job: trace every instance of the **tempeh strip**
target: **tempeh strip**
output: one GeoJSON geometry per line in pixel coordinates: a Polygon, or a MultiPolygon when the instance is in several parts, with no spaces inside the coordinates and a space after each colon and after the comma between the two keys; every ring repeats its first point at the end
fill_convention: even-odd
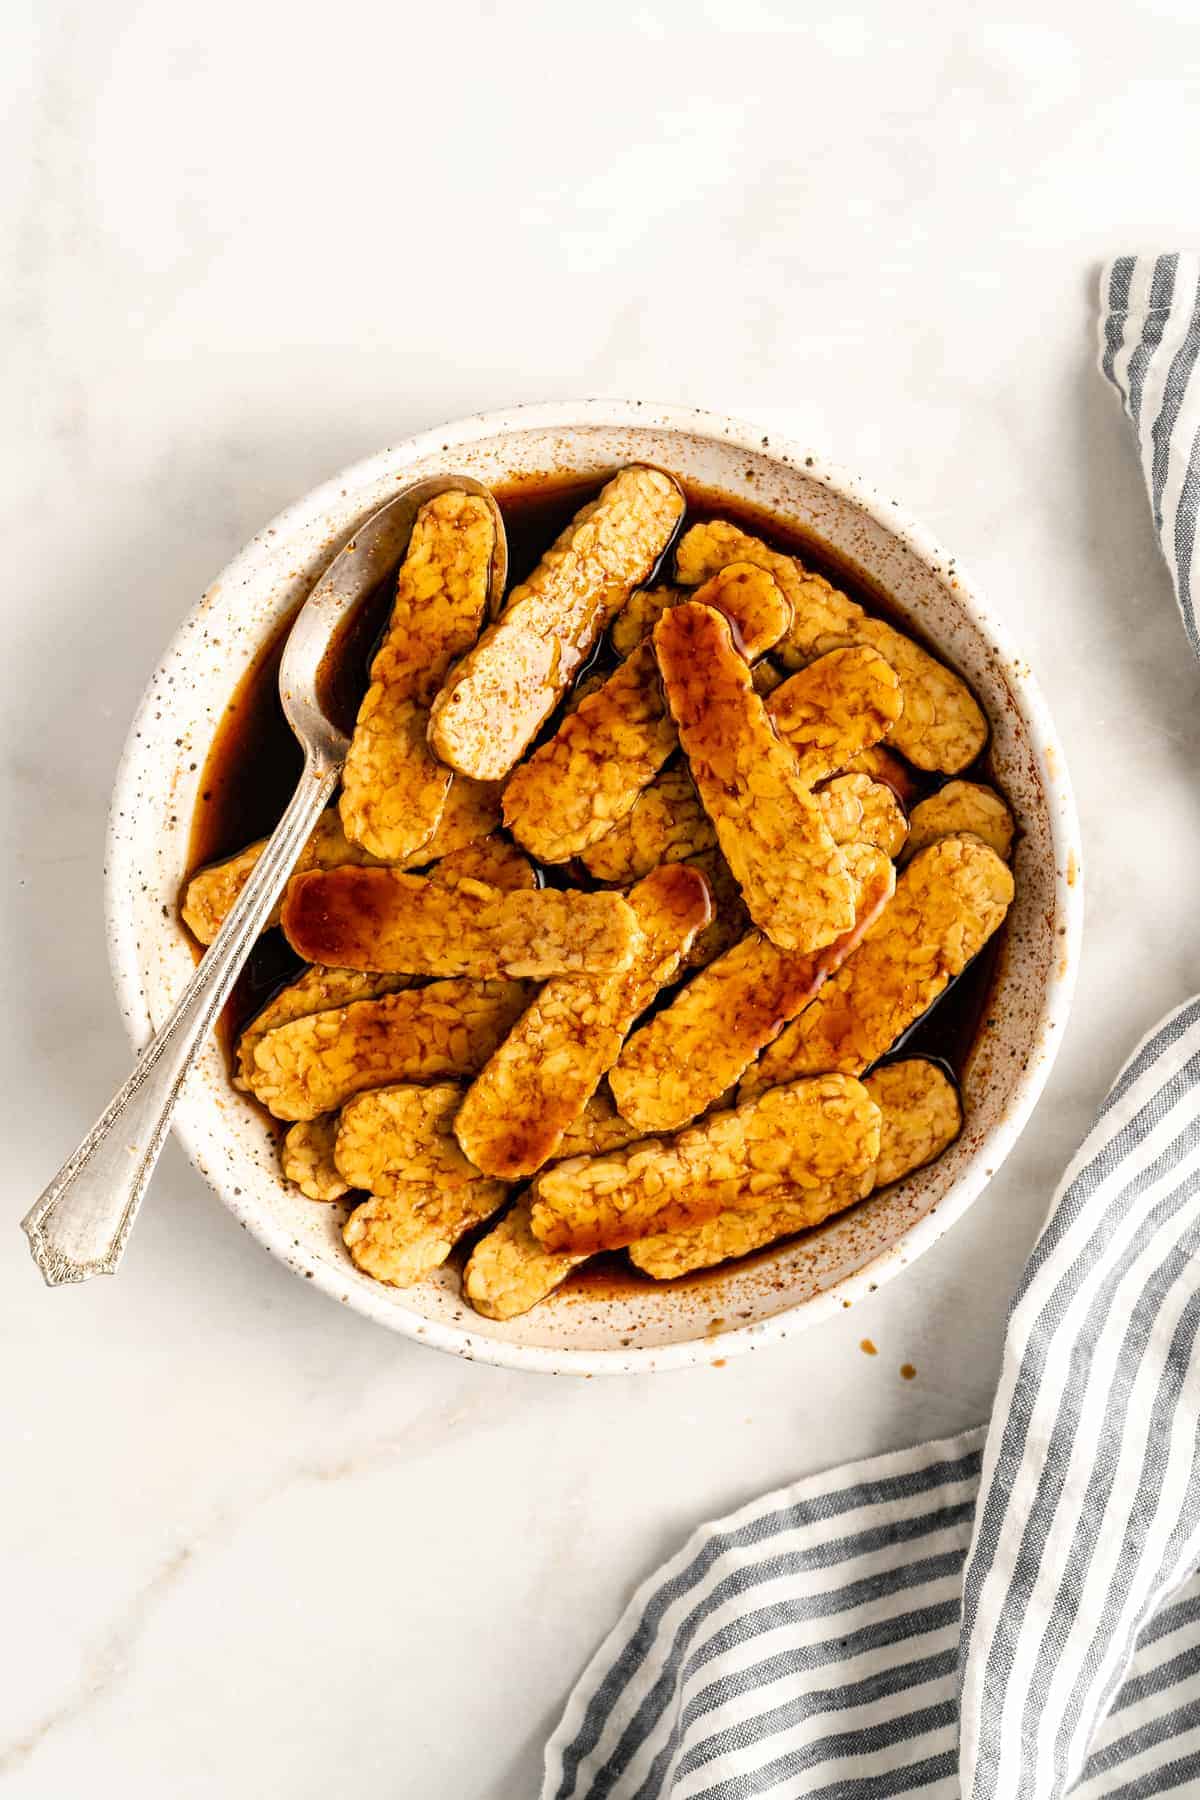
{"type": "Polygon", "coordinates": [[[854,951],[893,893],[896,878],[890,860],[879,851],[860,846],[847,853],[857,889],[857,912],[854,927],[820,951],[804,954],[780,950],[754,930],[690,981],[671,1002],[628,1040],[608,1078],[619,1113],[632,1125],[647,1133],[678,1129],[693,1119],[735,1083],[766,1044],[809,1003],[827,977],[854,951]]]}
{"type": "Polygon", "coordinates": [[[546,1249],[533,1234],[528,1199],[522,1195],[473,1250],[463,1273],[463,1293],[476,1312],[495,1320],[507,1320],[529,1311],[564,1281],[571,1272],[588,1258],[588,1252],[553,1252],[546,1249]]]}
{"type": "Polygon", "coordinates": [[[493,834],[501,822],[501,790],[498,782],[476,781],[457,774],[452,781],[434,837],[406,862],[406,867],[423,867],[493,834]]]}
{"type": "MultiPolygon", "coordinates": [[[[580,857],[593,878],[625,887],[663,862],[696,859],[716,849],[716,834],[701,804],[685,762],[668,766],[641,794],[631,811],[580,857]]],[[[815,790],[827,827],[838,846],[864,842],[895,856],[904,842],[908,827],[902,810],[890,786],[864,775],[843,775],[815,790]]]]}
{"type": "Polygon", "coordinates": [[[449,977],[463,974],[481,978],[503,975],[541,979],[560,973],[603,973],[627,968],[633,952],[637,922],[620,894],[556,890],[504,892],[479,881],[462,881],[449,893],[435,881],[389,869],[346,868],[303,876],[291,883],[283,912],[284,931],[293,948],[306,959],[338,966],[449,977]]]}
{"type": "Polygon", "coordinates": [[[862,1084],[850,1077],[833,1075],[772,1090],[750,1104],[712,1115],[673,1138],[642,1140],[605,1158],[575,1158],[542,1172],[531,1187],[533,1230],[546,1249],[583,1252],[622,1247],[640,1237],[698,1223],[727,1209],[753,1208],[781,1188],[808,1194],[836,1176],[854,1176],[874,1165],[879,1149],[879,1111],[862,1084]]]}
{"type": "Polygon", "coordinates": [[[564,694],[598,638],[634,588],[650,575],[679,524],[684,499],[674,479],[658,470],[635,466],[623,470],[573,519],[527,580],[512,591],[503,613],[455,667],[431,706],[430,742],[436,755],[453,769],[481,780],[506,776],[564,694]]]}
{"type": "MultiPolygon", "coordinates": [[[[488,1319],[512,1319],[536,1306],[588,1258],[588,1251],[552,1251],[539,1244],[529,1220],[529,1198],[523,1192],[496,1226],[475,1247],[462,1274],[462,1290],[474,1308],[488,1319]]],[[[606,1094],[596,1092],[564,1135],[559,1148],[561,1156],[601,1156],[610,1150],[621,1150],[638,1135],[621,1117],[606,1094]]]]}
{"type": "Polygon", "coordinates": [[[780,650],[781,660],[797,668],[835,648],[864,644],[878,650],[895,669],[904,690],[904,710],[891,729],[890,741],[919,768],[957,774],[982,752],[988,736],[985,718],[967,684],[910,638],[875,617],[821,577],[808,571],[794,558],[780,554],[725,520],[712,520],[695,525],[681,538],[676,555],[677,578],[686,586],[697,586],[730,561],[752,561],[769,570],[794,606],[794,623],[780,650]]]}
{"type": "MultiPolygon", "coordinates": [[[[504,823],[532,854],[547,863],[564,862],[604,836],[661,770],[677,746],[677,731],[664,699],[653,642],[645,642],[565,719],[555,734],[514,771],[504,792],[504,823]]],[[[696,599],[726,614],[747,659],[755,658],[780,638],[791,613],[770,576],[749,564],[729,566],[702,589],[696,599]]]]}
{"type": "Polygon", "coordinates": [[[892,902],[856,952],[826,984],[806,1011],[776,1039],[742,1081],[743,1098],[776,1084],[830,1070],[859,1074],[884,1055],[900,1035],[916,1022],[1001,925],[1013,897],[1012,874],[991,849],[973,837],[948,837],[921,851],[901,873],[892,902]]]}
{"type": "MultiPolygon", "coordinates": [[[[685,960],[687,968],[702,969],[737,943],[751,924],[742,896],[725,860],[713,840],[710,847],[687,858],[687,866],[697,868],[707,879],[713,899],[714,919],[697,937],[685,960]]],[[[871,784],[878,794],[887,795],[882,804],[865,803],[858,823],[843,836],[841,828],[845,821],[844,802],[824,788],[816,795],[835,842],[848,851],[859,845],[882,849],[887,855],[893,855],[898,823],[905,830],[901,813],[882,784],[871,784]]]]}
{"type": "Polygon", "coordinates": [[[467,1092],[453,1127],[460,1145],[473,1164],[493,1176],[513,1180],[532,1174],[558,1151],[564,1133],[581,1114],[604,1074],[616,1060],[626,1033],[664,985],[673,979],[693,938],[712,916],[707,884],[699,872],[679,864],[659,868],[631,891],[630,901],[639,929],[632,962],[624,972],[605,977],[564,976],[546,982],[467,1092]]]}
{"type": "Polygon", "coordinates": [[[655,629],[655,642],[666,695],[699,794],[753,920],[772,941],[787,950],[817,950],[854,924],[854,889],[841,851],[833,842],[818,803],[797,772],[794,758],[773,729],[761,699],[754,693],[747,664],[735,649],[727,620],[711,608],[691,602],[666,612],[655,629]]]}
{"type": "Polygon", "coordinates": [[[953,780],[912,809],[907,854],[910,858],[927,845],[947,835],[972,834],[986,843],[1005,861],[1010,858],[1015,828],[1011,811],[999,793],[984,784],[953,780]]]}
{"type": "Polygon", "coordinates": [[[727,1211],[693,1229],[647,1237],[629,1247],[634,1265],[658,1280],[667,1280],[741,1256],[817,1224],[864,1197],[872,1188],[896,1181],[940,1155],[961,1130],[961,1107],[955,1086],[938,1066],[919,1058],[884,1066],[863,1083],[882,1112],[878,1163],[859,1177],[831,1181],[826,1187],[800,1199],[775,1199],[751,1211],[727,1211]]]}
{"type": "Polygon", "coordinates": [[[587,675],[580,677],[563,701],[560,711],[563,719],[577,710],[584,700],[603,686],[608,677],[608,671],[596,669],[587,675]]]}
{"type": "MultiPolygon", "coordinates": [[[[404,973],[380,974],[314,964],[274,995],[243,1029],[238,1041],[234,1086],[249,1090],[255,1047],[266,1033],[295,1018],[399,991],[411,985],[415,977],[404,973]]],[[[536,873],[526,857],[504,839],[492,835],[452,851],[430,870],[430,880],[451,888],[466,880],[483,880],[505,891],[537,887],[536,873]]]]}
{"type": "Polygon", "coordinates": [[[888,1186],[938,1157],[961,1132],[963,1120],[961,1099],[955,1083],[939,1064],[918,1056],[884,1064],[865,1078],[864,1085],[882,1111],[881,1147],[875,1171],[876,1187],[888,1186]]]}
{"type": "Polygon", "coordinates": [[[654,627],[664,611],[690,597],[686,591],[674,586],[664,585],[651,588],[636,588],[614,620],[610,632],[610,642],[616,655],[623,658],[651,638],[654,627]]]}
{"type": "Polygon", "coordinates": [[[449,980],[300,1017],[267,1033],[256,1046],[249,1085],[256,1098],[277,1117],[290,1120],[307,1119],[339,1108],[357,1092],[393,1083],[475,1075],[527,1005],[528,991],[521,982],[449,980]]]}
{"type": "Polygon", "coordinates": [[[435,759],[428,745],[429,706],[453,660],[475,643],[487,608],[495,535],[492,511],[484,497],[454,490],[434,496],[420,508],[397,579],[396,596],[384,638],[372,661],[369,686],[361,704],[343,773],[340,813],[347,836],[389,863],[402,863],[429,843],[441,818],[453,772],[435,759]]]}
{"type": "Polygon", "coordinates": [[[504,823],[522,845],[543,863],[563,863],[603,837],[628,812],[677,747],[676,729],[663,700],[652,645],[643,645],[572,712],[551,738],[515,769],[504,791],[504,823]]]}
{"type": "Polygon", "coordinates": [[[579,1155],[605,1154],[612,1150],[623,1148],[640,1134],[618,1114],[609,1094],[601,1087],[589,1099],[583,1112],[566,1130],[558,1147],[558,1154],[561,1159],[579,1155]]]}
{"type": "MultiPolygon", "coordinates": [[[[623,658],[652,637],[653,630],[663,612],[698,595],[677,586],[664,585],[655,588],[635,590],[613,622],[610,638],[614,653],[623,658]]],[[[782,594],[774,580],[769,577],[772,586],[783,601],[787,615],[786,632],[792,616],[791,603],[782,594]]],[[[775,671],[775,680],[783,680],[782,675],[775,671]]],[[[757,567],[752,561],[742,567],[757,567]]],[[[742,631],[745,638],[752,634],[742,631]]]]}
{"type": "Polygon", "coordinates": [[[696,523],[682,534],[675,551],[676,577],[682,586],[696,589],[728,562],[750,561],[769,571],[793,607],[793,619],[782,660],[796,668],[830,651],[855,644],[863,610],[821,576],[806,570],[797,558],[771,549],[767,544],[727,520],[715,519],[696,523]]]}
{"type": "Polygon", "coordinates": [[[909,828],[903,809],[889,785],[863,774],[840,775],[816,791],[833,840],[843,846],[859,843],[868,844],[895,859],[904,846],[909,828]]]}
{"type": "Polygon", "coordinates": [[[741,892],[719,849],[715,846],[688,859],[686,866],[696,869],[705,876],[711,893],[714,913],[711,923],[699,933],[685,959],[685,967],[699,970],[724,953],[746,933],[751,923],[741,892]]]}
{"type": "Polygon", "coordinates": [[[781,1238],[812,1228],[865,1198],[874,1187],[874,1167],[857,1174],[836,1176],[805,1193],[787,1189],[749,1210],[726,1210],[696,1226],[646,1236],[629,1247],[630,1258],[636,1267],[656,1280],[665,1281],[748,1254],[781,1238]]]}
{"type": "Polygon", "coordinates": [[[892,751],[880,744],[863,751],[848,761],[842,774],[863,774],[891,788],[899,803],[905,807],[911,806],[921,793],[921,786],[910,766],[892,751]]]}
{"type": "Polygon", "coordinates": [[[454,889],[466,883],[481,883],[507,892],[532,891],[539,887],[537,872],[526,855],[503,837],[493,834],[463,846],[447,855],[429,869],[428,878],[442,886],[454,889]]]}
{"type": "MultiPolygon", "coordinates": [[[[181,916],[201,945],[211,944],[267,843],[265,837],[247,846],[234,857],[201,870],[188,881],[181,916]]],[[[500,821],[499,786],[455,777],[434,836],[409,862],[421,866],[438,860],[494,832],[500,821]]],[[[346,837],[336,806],[326,809],[297,861],[294,876],[315,869],[331,869],[346,865],[379,866],[379,860],[346,837]]],[[[267,921],[267,928],[279,924],[282,901],[267,921]]]]}
{"type": "Polygon", "coordinates": [[[783,682],[767,697],[767,711],[777,731],[795,755],[802,779],[812,786],[843,769],[850,759],[881,740],[902,713],[903,697],[898,677],[888,662],[873,649],[861,647],[830,652],[783,682]]]}
{"type": "MultiPolygon", "coordinates": [[[[211,944],[267,845],[266,838],[254,842],[232,857],[201,870],[188,881],[181,910],[184,922],[202,945],[211,944]]],[[[336,807],[325,810],[299,855],[294,873],[338,867],[347,864],[376,865],[377,859],[360,846],[351,843],[345,835],[336,807]]],[[[278,924],[282,901],[269,917],[267,928],[278,924]]]]}
{"type": "Polygon", "coordinates": [[[355,1209],[343,1228],[343,1237],[354,1263],[371,1277],[397,1287],[410,1286],[444,1263],[457,1242],[502,1205],[507,1190],[499,1183],[481,1179],[473,1185],[447,1190],[427,1183],[408,1183],[398,1192],[374,1196],[355,1209]]]}
{"type": "Polygon", "coordinates": [[[382,975],[318,964],[306,967],[297,978],[278,991],[241,1031],[237,1046],[237,1062],[233,1077],[234,1085],[245,1092],[250,1090],[257,1045],[267,1033],[296,1019],[403,990],[412,985],[413,977],[405,974],[382,975]]]}
{"type": "Polygon", "coordinates": [[[444,1189],[474,1185],[482,1179],[481,1171],[465,1157],[454,1134],[454,1117],[463,1100],[463,1087],[452,1082],[427,1085],[398,1084],[362,1093],[344,1105],[339,1118],[334,1155],[337,1168],[349,1185],[378,1195],[399,1192],[407,1183],[435,1184],[444,1189]]]}
{"type": "Polygon", "coordinates": [[[342,1178],[334,1160],[333,1152],[337,1129],[337,1114],[325,1113],[307,1121],[297,1121],[286,1133],[281,1151],[281,1161],[285,1176],[296,1185],[305,1196],[314,1201],[331,1202],[342,1197],[352,1185],[342,1178]]]}
{"type": "MultiPolygon", "coordinates": [[[[464,1270],[463,1290],[473,1309],[490,1318],[507,1319],[528,1311],[556,1288],[590,1253],[548,1252],[531,1231],[529,1198],[523,1194],[490,1232],[477,1244],[464,1270]]],[[[624,1147],[638,1135],[617,1113],[608,1097],[599,1092],[589,1101],[583,1114],[567,1132],[559,1146],[560,1155],[599,1154],[624,1147]]]]}
{"type": "Polygon", "coordinates": [[[642,878],[660,863],[683,860],[716,846],[716,835],[701,804],[685,761],[669,765],[639,796],[633,808],[599,840],[582,852],[581,860],[594,879],[624,886],[642,878]]]}

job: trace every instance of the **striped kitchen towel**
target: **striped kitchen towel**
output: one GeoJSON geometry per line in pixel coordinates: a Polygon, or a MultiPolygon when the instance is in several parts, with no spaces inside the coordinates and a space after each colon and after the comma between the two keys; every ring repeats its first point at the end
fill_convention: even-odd
{"type": "MultiPolygon", "coordinates": [[[[989,1428],[803,1480],[699,1531],[676,1559],[645,1583],[580,1680],[547,1750],[542,1800],[745,1800],[754,1795],[882,1800],[913,1794],[944,1800],[1127,1800],[1200,1788],[1200,998],[1183,1005],[1145,1038],[1118,1076],[1085,1143],[1065,1174],[1012,1305],[995,1408],[989,1428]]],[[[1193,646],[1191,571],[1200,474],[1200,391],[1192,376],[1200,344],[1200,257],[1120,258],[1103,275],[1101,357],[1138,431],[1154,512],[1193,646]]]]}
{"type": "Polygon", "coordinates": [[[1136,433],[1155,524],[1173,581],[1192,649],[1200,656],[1194,589],[1197,520],[1200,509],[1200,380],[1195,376],[1200,347],[1200,253],[1173,253],[1156,256],[1123,256],[1106,266],[1101,279],[1101,367],[1119,391],[1136,433]]]}

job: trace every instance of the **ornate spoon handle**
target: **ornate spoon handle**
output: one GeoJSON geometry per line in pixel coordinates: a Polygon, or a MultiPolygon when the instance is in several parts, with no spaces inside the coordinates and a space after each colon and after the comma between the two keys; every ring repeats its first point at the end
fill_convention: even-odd
{"type": "Polygon", "coordinates": [[[302,848],[337,783],[339,767],[310,757],[293,797],[235,903],[171,1013],[103,1114],[22,1221],[35,1259],[48,1286],[79,1282],[116,1270],[164,1142],[179,1093],[260,932],[280,896],[302,848]]]}

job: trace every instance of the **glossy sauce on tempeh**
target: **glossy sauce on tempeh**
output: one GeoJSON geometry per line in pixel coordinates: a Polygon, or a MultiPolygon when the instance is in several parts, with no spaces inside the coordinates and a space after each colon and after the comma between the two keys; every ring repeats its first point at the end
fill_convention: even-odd
{"type": "MultiPolygon", "coordinates": [[[[302,765],[299,750],[282,714],[277,688],[279,662],[292,618],[290,614],[239,683],[219,721],[204,766],[191,829],[188,863],[191,872],[232,854],[273,828],[291,795],[302,765]]],[[[874,614],[889,621],[940,655],[863,572],[764,509],[681,479],[688,506],[683,527],[712,517],[726,518],[828,578],[874,614]]],[[[973,1052],[987,1040],[989,1000],[1005,949],[1007,927],[1002,927],[976,960],[903,1040],[903,1054],[936,1058],[959,1078],[973,1052]]],[[[508,534],[510,587],[524,579],[565,524],[604,484],[613,471],[583,480],[533,477],[495,491],[508,534]]],[[[322,676],[327,704],[349,732],[367,683],[370,662],[394,600],[394,574],[361,605],[327,657],[322,676]]],[[[302,965],[275,929],[261,937],[224,1011],[220,1035],[230,1056],[240,1028],[302,965]]],[[[616,1255],[593,1258],[568,1279],[581,1305],[649,1284],[616,1255]]],[[[578,862],[538,871],[549,885],[597,886],[578,862]]],[[[577,681],[592,671],[617,665],[606,636],[577,681]]],[[[995,784],[987,752],[958,778],[995,784]]],[[[918,801],[944,785],[943,779],[912,771],[918,801]]],[[[717,1280],[729,1265],[683,1278],[686,1287],[717,1280]]],[[[647,584],[670,579],[671,556],[647,584]]],[[[453,1261],[466,1260],[471,1239],[455,1250],[453,1261]]],[[[562,715],[556,711],[540,736],[548,736],[562,715]]],[[[769,1260],[776,1246],[746,1261],[769,1260]]]]}

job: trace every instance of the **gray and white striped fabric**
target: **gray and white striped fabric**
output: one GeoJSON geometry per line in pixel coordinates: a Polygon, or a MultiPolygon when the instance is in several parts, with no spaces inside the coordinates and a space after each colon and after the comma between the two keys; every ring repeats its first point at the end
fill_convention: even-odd
{"type": "Polygon", "coordinates": [[[1156,529],[1173,578],[1184,624],[1194,651],[1200,656],[1200,641],[1195,608],[1197,515],[1200,510],[1200,373],[1200,255],[1175,253],[1156,256],[1122,256],[1102,270],[1100,348],[1102,370],[1117,388],[1136,432],[1156,529]]]}
{"type": "MultiPolygon", "coordinates": [[[[1011,1308],[1000,1384],[990,1428],[806,1479],[697,1532],[678,1557],[643,1586],[580,1680],[547,1750],[542,1800],[746,1800],[756,1795],[883,1800],[914,1793],[942,1800],[1125,1800],[1200,1788],[1200,997],[1182,1006],[1144,1040],[1116,1079],[1092,1131],[1064,1176],[1011,1308]]],[[[1118,258],[1103,277],[1102,363],[1138,429],[1155,515],[1194,647],[1191,571],[1200,482],[1200,391],[1190,377],[1200,348],[1200,257],[1118,258]]]]}

